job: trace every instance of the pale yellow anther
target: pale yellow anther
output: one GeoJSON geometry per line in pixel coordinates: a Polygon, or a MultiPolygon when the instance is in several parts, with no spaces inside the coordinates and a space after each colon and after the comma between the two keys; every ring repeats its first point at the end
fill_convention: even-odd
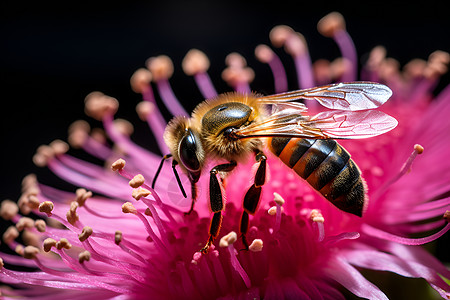
{"type": "Polygon", "coordinates": [[[51,213],[54,207],[54,206],[53,202],[49,201],[45,201],[41,203],[40,202],[39,208],[39,212],[41,212],[49,214],[51,213]]]}
{"type": "Polygon", "coordinates": [[[10,200],[5,200],[1,202],[0,211],[0,217],[4,219],[5,220],[10,220],[17,215],[19,209],[16,203],[10,200]]]}
{"type": "Polygon", "coordinates": [[[29,193],[28,198],[27,204],[30,208],[31,209],[38,209],[40,204],[39,200],[36,195],[30,194],[29,193]]]}
{"type": "Polygon", "coordinates": [[[142,101],[138,103],[136,107],[136,111],[139,117],[142,121],[146,121],[148,116],[154,112],[155,110],[155,105],[152,103],[148,101],[142,101]]]}
{"type": "Polygon", "coordinates": [[[387,51],[385,47],[381,46],[376,46],[371,50],[367,64],[369,69],[373,71],[378,69],[378,68],[381,64],[385,58],[386,56],[387,51]]]}
{"type": "Polygon", "coordinates": [[[92,197],[93,195],[91,191],[87,191],[83,188],[80,188],[76,190],[75,195],[76,193],[76,197],[75,201],[78,203],[79,207],[82,207],[85,203],[87,199],[92,197]]]}
{"type": "Polygon", "coordinates": [[[262,251],[263,247],[263,241],[260,239],[255,239],[251,244],[249,247],[249,250],[253,252],[258,252],[262,251]]]}
{"type": "Polygon", "coordinates": [[[129,185],[133,188],[137,188],[144,184],[145,180],[144,176],[140,174],[138,174],[135,176],[129,181],[129,185]]]}
{"type": "Polygon", "coordinates": [[[283,204],[284,206],[285,201],[278,193],[274,192],[273,194],[274,198],[274,200],[277,204],[282,206],[283,204]]]}
{"type": "Polygon", "coordinates": [[[236,232],[232,231],[231,232],[221,238],[219,244],[220,247],[227,247],[232,244],[237,240],[237,236],[236,232]]]}
{"type": "Polygon", "coordinates": [[[25,229],[26,228],[33,228],[34,226],[34,220],[30,218],[26,217],[21,217],[17,223],[16,222],[16,227],[19,232],[25,229]]]}
{"type": "Polygon", "coordinates": [[[266,45],[262,44],[259,44],[255,49],[255,55],[259,61],[263,62],[264,63],[268,63],[273,59],[274,55],[274,53],[270,47],[266,45]]]}
{"type": "Polygon", "coordinates": [[[48,238],[44,240],[43,244],[43,248],[45,252],[49,252],[50,251],[52,247],[56,247],[57,241],[51,238],[48,238]]]}
{"type": "Polygon", "coordinates": [[[339,31],[345,30],[345,22],[344,18],[341,13],[336,12],[332,12],[320,19],[317,26],[318,31],[323,35],[327,37],[332,37],[339,31]]]}
{"type": "Polygon", "coordinates": [[[131,202],[127,202],[122,205],[122,212],[125,213],[130,213],[135,214],[137,213],[137,209],[135,208],[131,202]]]}
{"type": "Polygon", "coordinates": [[[186,55],[184,58],[182,62],[182,66],[183,70],[186,74],[190,76],[194,75],[198,73],[202,73],[207,71],[210,65],[210,63],[208,57],[201,51],[197,49],[191,49],[186,55]]]}
{"type": "Polygon", "coordinates": [[[310,214],[310,219],[314,222],[324,223],[324,218],[322,214],[317,210],[315,209],[313,209],[310,214]]]}
{"type": "Polygon", "coordinates": [[[82,262],[89,261],[91,257],[91,256],[90,252],[86,250],[87,251],[84,251],[80,253],[79,253],[78,257],[79,263],[84,263],[82,262]]]}
{"type": "Polygon", "coordinates": [[[5,244],[9,244],[10,243],[14,240],[19,236],[19,232],[15,226],[10,226],[3,234],[2,239],[5,244]]]}
{"type": "Polygon", "coordinates": [[[67,249],[71,249],[72,247],[72,246],[69,241],[65,238],[61,238],[56,244],[56,248],[59,250],[64,249],[62,248],[67,249]]]}
{"type": "Polygon", "coordinates": [[[14,250],[18,255],[23,256],[24,254],[24,247],[20,244],[16,245],[16,246],[14,250]]]}
{"type": "Polygon", "coordinates": [[[137,93],[144,93],[149,87],[149,85],[152,80],[152,75],[150,71],[144,68],[139,68],[141,69],[136,70],[130,79],[130,84],[133,91],[137,93]]]}
{"type": "Polygon", "coordinates": [[[275,47],[282,47],[286,41],[290,36],[290,35],[294,33],[293,29],[291,27],[284,25],[280,25],[275,27],[270,31],[269,37],[272,43],[275,47]]]}
{"type": "Polygon", "coordinates": [[[114,171],[122,170],[125,166],[126,163],[125,160],[120,158],[121,159],[116,160],[113,164],[112,162],[111,169],[114,171]]]}
{"type": "Polygon", "coordinates": [[[106,95],[100,92],[92,92],[86,96],[85,101],[85,112],[88,116],[92,117],[97,120],[101,121],[106,114],[115,114],[119,106],[117,99],[106,95]]]}
{"type": "Polygon", "coordinates": [[[232,68],[239,68],[241,69],[247,66],[247,63],[245,58],[240,54],[236,52],[232,52],[226,56],[225,61],[226,65],[232,68]]]}
{"type": "MultiPolygon", "coordinates": [[[[268,214],[274,216],[272,215],[276,215],[278,209],[277,206],[273,206],[269,208],[268,213],[268,214]]],[[[284,210],[284,208],[282,207],[280,207],[282,213],[284,210]]]]}
{"type": "Polygon", "coordinates": [[[168,56],[164,55],[159,55],[161,56],[153,57],[149,58],[146,63],[147,68],[149,69],[153,77],[153,80],[157,82],[158,81],[170,78],[174,72],[174,68],[173,64],[171,60],[168,56]]]}
{"type": "Polygon", "coordinates": [[[136,199],[136,200],[140,200],[141,197],[146,197],[150,195],[151,193],[150,191],[144,188],[137,188],[139,189],[134,189],[132,193],[132,197],[136,199]]]}
{"type": "Polygon", "coordinates": [[[66,214],[66,218],[69,223],[73,225],[79,220],[79,216],[77,212],[76,211],[78,207],[78,203],[76,201],[72,201],[70,204],[70,208],[68,212],[66,214]]]}
{"type": "Polygon", "coordinates": [[[40,145],[36,151],[36,153],[33,157],[33,161],[37,166],[41,167],[45,167],[49,161],[50,160],[54,157],[55,153],[53,149],[50,146],[46,145],[40,145]]]}
{"type": "Polygon", "coordinates": [[[34,223],[35,228],[40,232],[45,232],[46,230],[46,224],[44,220],[40,219],[38,221],[37,219],[34,223]]]}
{"type": "Polygon", "coordinates": [[[82,120],[78,120],[73,123],[69,126],[68,133],[68,141],[70,145],[74,148],[81,148],[84,144],[87,138],[90,131],[90,126],[86,121],[82,120]]]}
{"type": "Polygon", "coordinates": [[[134,130],[134,126],[128,121],[124,119],[115,119],[113,123],[113,124],[117,131],[126,136],[130,136],[133,134],[134,130]]]}
{"type": "Polygon", "coordinates": [[[80,233],[78,237],[81,242],[84,242],[87,238],[91,236],[93,232],[93,229],[91,227],[87,226],[85,226],[82,230],[81,235],[80,233]]]}
{"type": "Polygon", "coordinates": [[[39,253],[39,249],[37,247],[31,246],[26,246],[23,251],[23,257],[27,259],[35,259],[38,253],[39,253]]]}
{"type": "Polygon", "coordinates": [[[69,150],[69,145],[65,142],[61,140],[57,139],[57,140],[52,141],[49,145],[52,149],[55,155],[61,155],[65,153],[69,150]]]}
{"type": "Polygon", "coordinates": [[[297,32],[294,32],[285,43],[285,48],[286,52],[295,57],[303,54],[307,52],[306,41],[303,35],[297,32]]]}
{"type": "Polygon", "coordinates": [[[119,245],[122,240],[123,236],[121,231],[116,231],[115,234],[115,244],[119,245]]]}
{"type": "Polygon", "coordinates": [[[227,67],[222,73],[222,79],[228,83],[229,85],[233,86],[239,83],[245,82],[248,83],[252,82],[255,76],[254,72],[251,68],[247,67],[243,68],[233,67],[227,67]]]}

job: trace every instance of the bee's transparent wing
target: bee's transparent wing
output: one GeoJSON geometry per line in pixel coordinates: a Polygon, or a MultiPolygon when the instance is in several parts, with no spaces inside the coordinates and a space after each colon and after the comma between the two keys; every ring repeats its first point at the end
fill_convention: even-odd
{"type": "Polygon", "coordinates": [[[392,91],[385,85],[373,82],[349,82],[347,83],[341,83],[333,84],[307,89],[260,97],[259,100],[261,104],[275,104],[295,101],[300,99],[315,100],[325,107],[337,110],[342,110],[357,111],[377,108],[387,101],[392,96],[392,91]]]}

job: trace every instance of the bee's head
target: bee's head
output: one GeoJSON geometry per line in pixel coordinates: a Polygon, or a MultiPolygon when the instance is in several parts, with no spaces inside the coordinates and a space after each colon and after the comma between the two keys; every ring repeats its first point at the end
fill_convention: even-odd
{"type": "Polygon", "coordinates": [[[198,179],[205,160],[205,154],[200,137],[200,135],[196,129],[192,126],[190,120],[185,117],[175,117],[167,126],[164,135],[164,140],[170,150],[174,160],[175,160],[181,165],[182,169],[186,171],[194,178],[198,179]]]}

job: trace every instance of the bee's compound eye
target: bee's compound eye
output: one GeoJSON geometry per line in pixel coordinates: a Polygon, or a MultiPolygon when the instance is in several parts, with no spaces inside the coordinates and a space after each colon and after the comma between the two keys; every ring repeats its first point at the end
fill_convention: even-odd
{"type": "Polygon", "coordinates": [[[189,171],[198,171],[200,168],[200,163],[197,157],[197,148],[196,139],[193,133],[189,131],[187,135],[183,137],[179,145],[179,154],[181,162],[189,171]]]}

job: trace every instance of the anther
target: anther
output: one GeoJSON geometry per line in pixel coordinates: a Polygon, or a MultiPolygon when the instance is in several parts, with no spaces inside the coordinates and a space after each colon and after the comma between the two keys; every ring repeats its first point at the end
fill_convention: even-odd
{"type": "Polygon", "coordinates": [[[333,37],[338,31],[345,30],[345,22],[344,18],[341,13],[336,12],[332,12],[322,18],[318,23],[317,28],[319,32],[323,35],[327,37],[333,37]]]}
{"type": "Polygon", "coordinates": [[[448,210],[444,213],[443,218],[447,221],[445,222],[450,223],[450,211],[448,210]]]}
{"type": "Polygon", "coordinates": [[[49,252],[50,251],[52,247],[56,247],[57,242],[55,242],[57,241],[51,238],[48,238],[44,240],[43,244],[43,248],[45,252],[49,252]]]}
{"type": "Polygon", "coordinates": [[[199,73],[203,73],[207,71],[210,67],[210,63],[208,57],[201,51],[197,49],[191,49],[186,55],[183,60],[182,62],[182,66],[183,70],[187,75],[192,76],[199,73]]]}
{"type": "Polygon", "coordinates": [[[123,236],[121,231],[116,231],[115,233],[114,240],[116,245],[119,245],[121,243],[123,236]]]}
{"type": "Polygon", "coordinates": [[[61,140],[58,139],[53,141],[48,145],[53,149],[54,155],[61,155],[66,153],[69,149],[69,145],[65,142],[61,140]]]}
{"type": "Polygon", "coordinates": [[[80,233],[78,237],[81,242],[84,242],[87,238],[91,236],[93,232],[93,229],[91,227],[87,226],[85,226],[82,230],[81,235],[80,233]]]}
{"type": "Polygon", "coordinates": [[[65,249],[71,249],[72,247],[72,246],[69,241],[65,238],[61,238],[60,241],[57,242],[56,245],[55,245],[58,250],[60,250],[64,248],[65,249]]]}
{"type": "Polygon", "coordinates": [[[274,55],[274,53],[270,47],[266,45],[262,44],[259,44],[255,49],[255,55],[259,61],[263,62],[264,63],[268,63],[273,59],[274,55]]]}
{"type": "Polygon", "coordinates": [[[262,251],[263,245],[263,241],[260,239],[254,239],[250,246],[249,245],[249,250],[253,252],[258,252],[262,251]]]}
{"type": "Polygon", "coordinates": [[[78,257],[79,263],[84,263],[82,262],[89,261],[91,257],[91,256],[90,252],[86,250],[87,251],[84,251],[80,253],[79,253],[78,257]]]}
{"type": "Polygon", "coordinates": [[[31,209],[38,209],[40,204],[39,200],[36,195],[30,194],[27,196],[28,202],[27,200],[27,204],[30,208],[31,209]]]}
{"type": "Polygon", "coordinates": [[[311,209],[310,215],[310,219],[314,222],[324,223],[324,218],[323,216],[318,210],[314,209],[312,211],[311,209]]]}
{"type": "Polygon", "coordinates": [[[147,121],[147,117],[152,113],[155,111],[155,106],[152,102],[146,101],[142,101],[136,105],[136,111],[139,117],[142,121],[147,121]]]}
{"type": "Polygon", "coordinates": [[[4,267],[4,263],[2,258],[0,256],[0,270],[4,267]]]}
{"type": "Polygon", "coordinates": [[[68,141],[70,145],[74,148],[81,148],[84,144],[87,138],[90,131],[90,126],[86,121],[82,120],[79,120],[74,122],[69,126],[68,133],[68,141]]]}
{"type": "Polygon", "coordinates": [[[149,208],[146,208],[145,212],[143,213],[146,215],[152,217],[153,215],[149,208]]]}
{"type": "Polygon", "coordinates": [[[122,205],[122,212],[125,213],[130,213],[135,214],[137,213],[137,209],[135,208],[131,202],[127,202],[122,205]]]}
{"type": "Polygon", "coordinates": [[[4,219],[5,220],[10,220],[16,216],[18,212],[18,207],[16,203],[10,200],[5,200],[1,202],[0,211],[0,217],[4,219]]]}
{"type": "Polygon", "coordinates": [[[171,77],[174,71],[174,69],[172,61],[168,56],[164,55],[159,55],[161,56],[153,57],[149,58],[146,63],[147,68],[149,69],[153,77],[153,80],[156,81],[165,80],[171,77]]]}
{"type": "Polygon", "coordinates": [[[50,146],[46,145],[42,145],[37,148],[36,153],[32,159],[34,164],[39,167],[45,167],[48,163],[53,157],[54,156],[54,152],[52,148],[50,146]]]}
{"type": "Polygon", "coordinates": [[[113,122],[113,124],[117,131],[122,134],[126,136],[130,136],[133,134],[134,130],[133,124],[124,119],[115,119],[113,122]]]}
{"type": "Polygon", "coordinates": [[[284,206],[285,201],[278,193],[274,192],[273,194],[274,198],[274,200],[276,203],[277,204],[282,206],[283,204],[284,206]]]}
{"type": "Polygon", "coordinates": [[[26,217],[21,217],[17,223],[16,222],[16,227],[19,232],[24,230],[26,228],[32,228],[34,227],[34,223],[33,219],[26,217]]]}
{"type": "Polygon", "coordinates": [[[73,225],[79,220],[79,216],[77,212],[76,211],[78,207],[78,203],[76,201],[72,201],[70,204],[70,208],[68,212],[66,213],[66,217],[68,222],[73,225]]]}
{"type": "Polygon", "coordinates": [[[93,195],[91,191],[87,191],[83,188],[80,188],[75,191],[76,197],[75,201],[77,202],[79,207],[82,207],[85,203],[87,199],[92,197],[93,195]]]}
{"type": "Polygon", "coordinates": [[[150,83],[152,79],[152,75],[150,71],[144,68],[139,68],[141,69],[136,70],[130,79],[130,82],[132,90],[137,93],[144,93],[150,83]]]}
{"type": "Polygon", "coordinates": [[[9,244],[19,236],[19,232],[16,227],[12,226],[10,226],[3,234],[2,239],[5,244],[9,244]]]}
{"type": "Polygon", "coordinates": [[[126,163],[125,160],[120,158],[121,159],[116,160],[111,166],[111,168],[113,171],[117,171],[122,170],[125,166],[126,163]]]}
{"type": "Polygon", "coordinates": [[[23,257],[27,259],[35,259],[38,253],[39,253],[39,249],[37,247],[31,246],[26,246],[23,250],[23,257]]]}
{"type": "Polygon", "coordinates": [[[144,176],[140,174],[139,174],[135,176],[129,181],[129,185],[133,188],[137,188],[144,184],[145,180],[144,176]]]}
{"type": "Polygon", "coordinates": [[[288,26],[284,25],[280,25],[275,27],[270,31],[269,37],[272,43],[275,47],[282,47],[291,34],[294,32],[292,28],[288,26]]]}
{"type": "Polygon", "coordinates": [[[46,224],[44,220],[40,219],[34,222],[34,226],[40,233],[41,231],[41,233],[46,231],[46,224]]]}
{"type": "Polygon", "coordinates": [[[422,146],[419,144],[415,144],[414,146],[414,150],[418,153],[416,154],[422,154],[424,150],[423,146],[422,146]]]}
{"type": "Polygon", "coordinates": [[[150,195],[151,193],[150,191],[144,188],[137,188],[139,189],[134,189],[132,193],[132,197],[136,199],[136,200],[140,200],[141,197],[146,197],[150,195]]]}
{"type": "Polygon", "coordinates": [[[85,101],[85,113],[89,116],[97,120],[101,121],[105,115],[110,113],[114,115],[117,110],[119,105],[118,100],[112,97],[106,95],[100,92],[92,92],[86,96],[85,101]]]}
{"type": "Polygon", "coordinates": [[[231,232],[221,238],[219,244],[220,247],[227,247],[232,244],[237,240],[237,236],[236,232],[232,231],[231,232]]]}
{"type": "Polygon", "coordinates": [[[39,208],[39,212],[47,213],[47,215],[50,215],[54,207],[54,206],[53,202],[49,201],[45,201],[41,203],[40,202],[39,208]]]}
{"type": "MultiPolygon", "coordinates": [[[[278,210],[277,206],[273,206],[268,209],[268,214],[272,216],[276,215],[277,214],[277,210],[278,210]]],[[[281,212],[285,211],[284,210],[284,208],[282,207],[280,207],[281,212]]]]}

